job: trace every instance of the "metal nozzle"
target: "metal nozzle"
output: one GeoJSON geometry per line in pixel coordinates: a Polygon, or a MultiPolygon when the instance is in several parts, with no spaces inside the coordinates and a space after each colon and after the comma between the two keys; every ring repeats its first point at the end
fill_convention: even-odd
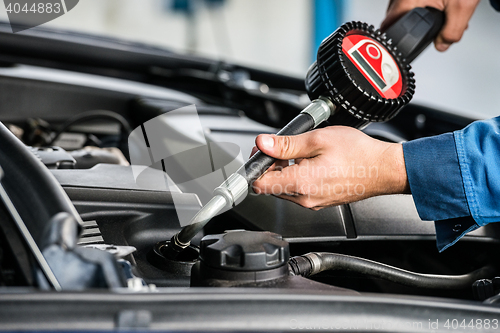
{"type": "MultiPolygon", "coordinates": [[[[274,163],[274,159],[260,152],[256,154],[218,187],[214,191],[214,197],[194,216],[189,225],[185,226],[179,233],[173,236],[169,245],[164,255],[170,259],[175,259],[185,248],[189,246],[191,241],[204,226],[225,207],[231,207],[241,197],[247,192],[249,185],[270,166],[274,163]],[[247,169],[248,165],[252,168],[247,169]],[[256,167],[252,167],[255,163],[256,167]]],[[[293,135],[302,133],[311,130],[330,117],[336,111],[336,107],[328,98],[320,97],[303,110],[303,111],[276,135],[293,135]]]]}
{"type": "Polygon", "coordinates": [[[215,195],[193,218],[188,226],[184,227],[181,231],[173,236],[169,245],[164,255],[170,259],[175,259],[185,248],[189,246],[191,241],[202,228],[227,205],[225,197],[221,195],[215,195]]]}

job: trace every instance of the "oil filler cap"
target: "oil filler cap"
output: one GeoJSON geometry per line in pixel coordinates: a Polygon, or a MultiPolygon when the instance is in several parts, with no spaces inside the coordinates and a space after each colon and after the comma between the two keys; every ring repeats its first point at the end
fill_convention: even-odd
{"type": "Polygon", "coordinates": [[[289,249],[288,242],[282,239],[282,236],[271,232],[257,232],[241,230],[234,230],[221,234],[205,236],[201,241],[200,248],[200,258],[203,264],[214,269],[245,272],[270,270],[286,265],[289,259],[289,249]]]}

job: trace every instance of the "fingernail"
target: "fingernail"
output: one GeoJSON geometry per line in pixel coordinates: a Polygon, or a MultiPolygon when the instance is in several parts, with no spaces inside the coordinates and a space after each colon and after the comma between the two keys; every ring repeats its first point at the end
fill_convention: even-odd
{"type": "Polygon", "coordinates": [[[262,137],[262,144],[264,148],[271,149],[274,147],[274,140],[271,136],[267,136],[267,135],[262,137]]]}
{"type": "Polygon", "coordinates": [[[447,50],[450,46],[452,44],[446,43],[440,43],[436,45],[436,49],[441,52],[443,52],[447,50]]]}

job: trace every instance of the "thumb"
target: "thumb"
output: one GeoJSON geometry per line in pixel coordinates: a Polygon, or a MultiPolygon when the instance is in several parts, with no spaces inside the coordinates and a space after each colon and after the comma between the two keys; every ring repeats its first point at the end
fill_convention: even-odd
{"type": "Polygon", "coordinates": [[[260,135],[256,138],[256,145],[262,152],[272,157],[282,160],[313,157],[317,155],[318,146],[315,139],[315,133],[311,132],[293,136],[284,136],[268,135],[264,134],[260,135]]]}

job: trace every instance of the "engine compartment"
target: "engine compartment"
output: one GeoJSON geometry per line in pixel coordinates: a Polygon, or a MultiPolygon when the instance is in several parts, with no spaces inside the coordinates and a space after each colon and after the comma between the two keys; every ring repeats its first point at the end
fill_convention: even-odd
{"type": "MultiPolygon", "coordinates": [[[[120,155],[129,156],[120,131],[120,124],[114,119],[96,117],[76,122],[64,130],[65,139],[54,142],[67,149],[35,147],[31,150],[50,170],[68,195],[83,220],[79,244],[104,249],[123,259],[133,276],[159,288],[190,286],[191,267],[199,260],[195,256],[179,264],[163,261],[155,252],[156,245],[171,238],[180,228],[171,192],[156,182],[153,171],[148,188],[139,186],[133,176],[132,168],[120,155]],[[88,144],[101,146],[92,151],[82,149],[88,144]],[[119,148],[121,153],[108,151],[119,148]]],[[[412,271],[430,274],[453,275],[464,274],[493,263],[500,248],[499,230],[494,223],[471,233],[453,247],[441,254],[436,251],[434,223],[420,221],[410,195],[377,197],[348,205],[332,207],[315,212],[271,196],[257,195],[251,193],[240,205],[213,219],[192,243],[196,248],[203,236],[223,233],[228,230],[268,231],[279,234],[289,243],[291,257],[310,252],[333,252],[368,259],[412,271]]],[[[275,132],[276,128],[264,125],[248,117],[253,115],[223,104],[211,103],[174,90],[93,75],[25,66],[0,68],[0,104],[2,108],[0,118],[27,144],[47,147],[46,137],[52,138],[69,119],[92,110],[110,110],[122,117],[134,128],[157,116],[186,105],[195,104],[203,126],[208,129],[206,136],[211,141],[230,141],[241,147],[242,155],[248,157],[256,134],[275,132]],[[23,96],[20,103],[10,96],[23,96]]],[[[307,287],[322,289],[334,286],[360,292],[425,295],[472,299],[472,289],[456,290],[438,290],[410,287],[353,272],[331,271],[315,275],[312,279],[320,283],[307,287]]],[[[444,129],[449,130],[458,125],[444,120],[441,112],[410,104],[402,116],[387,124],[373,124],[365,130],[370,135],[387,140],[411,139],[417,136],[435,134],[444,129]],[[440,119],[422,124],[421,119],[440,119]]],[[[194,193],[178,193],[186,207],[196,210],[201,206],[194,193]]],[[[191,138],[190,127],[185,126],[184,137],[191,138]]],[[[450,118],[462,123],[468,120],[450,118]]]]}

